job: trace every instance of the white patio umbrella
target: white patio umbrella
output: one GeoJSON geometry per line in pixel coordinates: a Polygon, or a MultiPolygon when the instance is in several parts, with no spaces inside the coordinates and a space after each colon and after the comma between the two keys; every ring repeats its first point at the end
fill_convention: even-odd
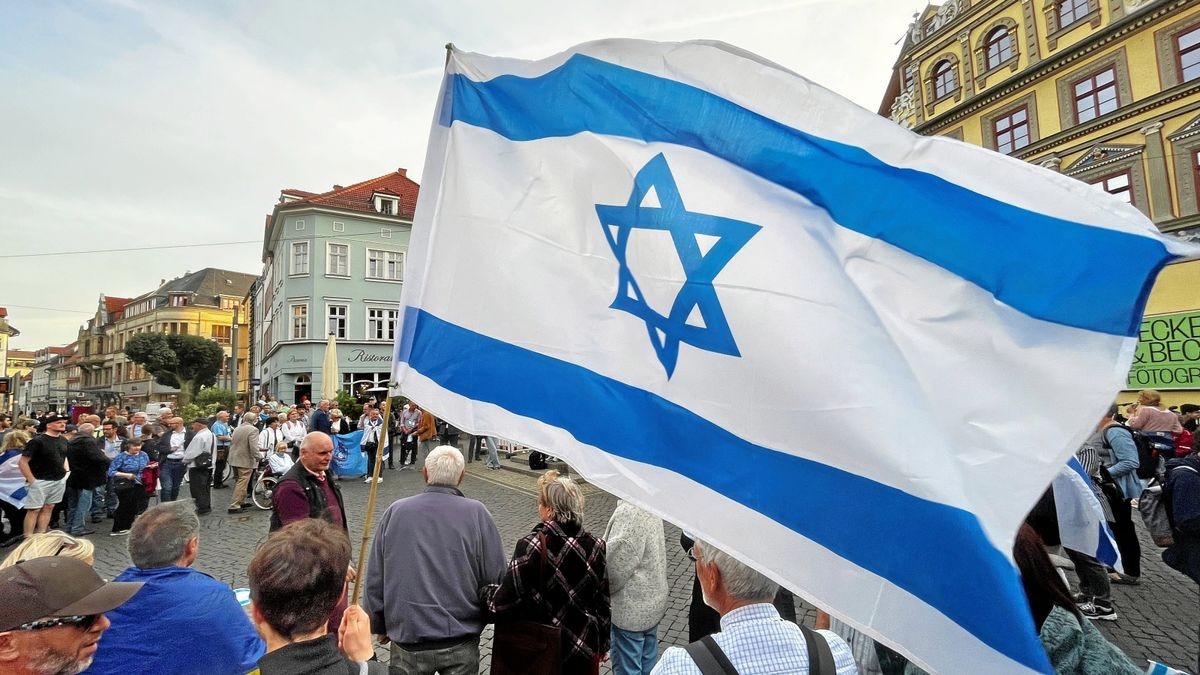
{"type": "Polygon", "coordinates": [[[336,339],[334,334],[330,332],[325,352],[322,369],[322,397],[331,401],[335,400],[340,389],[340,375],[338,365],[336,339]]]}

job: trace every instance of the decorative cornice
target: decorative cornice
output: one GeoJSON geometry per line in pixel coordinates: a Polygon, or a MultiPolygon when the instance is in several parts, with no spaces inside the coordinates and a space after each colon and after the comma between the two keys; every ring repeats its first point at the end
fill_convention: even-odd
{"type": "Polygon", "coordinates": [[[1046,75],[1063,68],[1128,34],[1190,5],[1194,0],[1173,0],[1156,9],[1142,12],[1120,19],[1104,30],[1050,58],[1041,61],[996,86],[970,99],[953,109],[914,128],[917,133],[930,135],[953,124],[1023,88],[1039,81],[1046,75]]]}

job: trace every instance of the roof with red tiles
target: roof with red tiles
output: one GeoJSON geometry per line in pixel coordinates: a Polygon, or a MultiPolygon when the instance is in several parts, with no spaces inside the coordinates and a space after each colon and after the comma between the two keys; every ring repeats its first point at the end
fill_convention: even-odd
{"type": "Polygon", "coordinates": [[[110,318],[117,318],[124,306],[133,300],[130,298],[123,298],[111,297],[105,296],[105,310],[110,316],[110,318]]]}
{"type": "Polygon", "coordinates": [[[323,206],[367,213],[376,214],[373,196],[377,193],[395,195],[399,197],[399,208],[395,216],[403,219],[412,220],[420,186],[406,175],[406,169],[400,168],[393,172],[345,187],[337,186],[332,190],[322,193],[312,193],[294,189],[283,190],[283,194],[301,198],[276,204],[275,211],[306,206],[323,206]]]}
{"type": "Polygon", "coordinates": [[[7,353],[7,359],[30,360],[35,359],[35,352],[26,350],[18,350],[10,349],[7,353]]]}

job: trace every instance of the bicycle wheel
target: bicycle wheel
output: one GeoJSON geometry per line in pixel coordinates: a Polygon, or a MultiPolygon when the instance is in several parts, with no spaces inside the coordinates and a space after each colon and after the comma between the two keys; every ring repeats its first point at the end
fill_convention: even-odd
{"type": "Polygon", "coordinates": [[[252,501],[260,510],[271,510],[273,505],[273,492],[278,480],[276,477],[270,476],[261,477],[255,482],[252,494],[252,501]]]}

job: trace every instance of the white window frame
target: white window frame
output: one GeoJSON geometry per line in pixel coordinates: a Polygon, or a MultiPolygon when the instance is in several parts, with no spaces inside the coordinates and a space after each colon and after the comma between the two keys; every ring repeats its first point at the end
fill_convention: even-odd
{"type": "Polygon", "coordinates": [[[310,319],[309,303],[305,302],[294,302],[289,304],[288,319],[289,317],[288,331],[290,340],[301,340],[308,339],[310,319]],[[298,317],[295,313],[295,308],[304,307],[303,320],[303,334],[298,334],[296,322],[298,317]]]}
{"type": "Polygon", "coordinates": [[[309,241],[304,240],[302,241],[293,241],[291,245],[291,252],[289,262],[289,268],[290,276],[309,276],[311,267],[311,246],[309,241]],[[303,271],[298,270],[296,252],[299,246],[304,246],[304,267],[303,271]]]}
{"type": "Polygon", "coordinates": [[[398,307],[387,305],[376,305],[366,304],[365,331],[366,340],[373,342],[395,342],[396,334],[400,316],[398,307]],[[376,337],[376,332],[373,330],[371,312],[383,312],[382,321],[384,322],[383,329],[383,337],[376,337]]]}
{"type": "Polygon", "coordinates": [[[380,237],[386,239],[392,239],[392,229],[385,227],[381,227],[380,233],[380,237]]]}
{"type": "Polygon", "coordinates": [[[352,262],[351,258],[352,250],[350,243],[342,242],[330,241],[326,243],[326,265],[325,276],[337,278],[350,278],[352,271],[352,262]],[[344,246],[346,249],[345,262],[346,260],[346,269],[344,274],[339,274],[331,271],[332,256],[331,249],[334,246],[344,246]]]}
{"type": "Polygon", "coordinates": [[[342,335],[338,335],[336,339],[349,339],[349,327],[350,323],[349,318],[349,303],[338,302],[326,303],[325,322],[326,338],[330,332],[330,322],[332,318],[332,307],[341,307],[344,311],[342,318],[342,335]]]}
{"type": "Polygon", "coordinates": [[[295,223],[294,228],[297,231],[302,231],[306,229],[306,225],[304,219],[300,219],[293,222],[295,223]]]}
{"type": "MultiPolygon", "coordinates": [[[[369,281],[391,283],[403,283],[404,275],[406,252],[401,250],[378,248],[367,248],[365,256],[365,266],[366,274],[365,279],[369,281]],[[398,272],[398,276],[394,278],[383,276],[371,276],[371,253],[392,254],[397,255],[398,272]]],[[[381,258],[381,269],[386,275],[387,262],[386,255],[381,258]]]]}
{"type": "Polygon", "coordinates": [[[332,231],[337,232],[345,232],[345,226],[344,222],[334,221],[332,224],[332,231]]]}

